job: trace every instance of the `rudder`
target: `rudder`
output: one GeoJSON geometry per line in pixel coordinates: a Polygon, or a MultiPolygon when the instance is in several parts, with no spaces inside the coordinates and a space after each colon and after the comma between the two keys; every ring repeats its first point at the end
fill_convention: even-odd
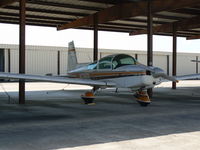
{"type": "Polygon", "coordinates": [[[67,70],[68,72],[76,68],[77,64],[78,64],[77,59],[75,48],[74,43],[74,41],[70,41],[72,42],[69,42],[68,47],[68,65],[67,70]]]}

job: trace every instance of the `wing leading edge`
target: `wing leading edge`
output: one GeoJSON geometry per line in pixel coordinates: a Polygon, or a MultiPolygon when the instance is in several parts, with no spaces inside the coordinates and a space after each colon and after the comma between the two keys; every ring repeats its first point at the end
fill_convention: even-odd
{"type": "Polygon", "coordinates": [[[183,80],[196,79],[200,79],[200,74],[190,74],[190,75],[176,76],[176,79],[179,80],[183,80]]]}
{"type": "Polygon", "coordinates": [[[34,75],[20,74],[10,73],[6,73],[0,72],[0,78],[13,79],[17,79],[32,80],[37,81],[54,82],[60,83],[77,84],[83,85],[98,86],[103,86],[110,87],[115,86],[115,83],[112,82],[98,81],[93,80],[89,79],[81,79],[65,77],[60,77],[48,76],[34,75]]]}
{"type": "Polygon", "coordinates": [[[167,78],[163,77],[165,80],[162,81],[164,82],[169,82],[170,81],[177,82],[181,80],[196,80],[200,79],[200,74],[191,74],[189,75],[175,76],[168,76],[167,78]]]}

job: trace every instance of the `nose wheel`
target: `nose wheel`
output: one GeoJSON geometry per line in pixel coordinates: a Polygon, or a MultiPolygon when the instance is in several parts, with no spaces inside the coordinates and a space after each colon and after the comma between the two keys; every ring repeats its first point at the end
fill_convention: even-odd
{"type": "Polygon", "coordinates": [[[137,102],[141,105],[139,106],[146,107],[151,103],[151,101],[146,91],[137,91],[134,96],[137,98],[137,102]]]}
{"type": "Polygon", "coordinates": [[[141,105],[139,106],[146,107],[150,104],[150,103],[138,101],[137,99],[137,102],[141,105]]]}

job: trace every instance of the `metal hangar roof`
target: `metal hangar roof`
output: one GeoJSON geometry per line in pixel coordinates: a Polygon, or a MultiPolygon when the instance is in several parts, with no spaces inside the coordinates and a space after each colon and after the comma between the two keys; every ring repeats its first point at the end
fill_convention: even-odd
{"type": "MultiPolygon", "coordinates": [[[[56,27],[60,30],[70,28],[93,29],[90,18],[95,14],[98,14],[99,22],[98,26],[99,30],[108,31],[126,32],[132,35],[142,34],[146,33],[147,23],[146,6],[147,0],[27,0],[26,9],[26,24],[31,25],[41,26],[56,27]]],[[[176,1],[172,0],[162,1],[164,0],[152,0],[153,20],[153,28],[154,34],[163,35],[172,35],[172,25],[175,23],[178,27],[178,36],[186,37],[189,39],[198,38],[200,34],[200,0],[189,0],[191,1],[180,0],[176,1]]],[[[0,22],[5,23],[18,24],[19,20],[19,2],[16,0],[3,0],[0,4],[0,22]]]]}

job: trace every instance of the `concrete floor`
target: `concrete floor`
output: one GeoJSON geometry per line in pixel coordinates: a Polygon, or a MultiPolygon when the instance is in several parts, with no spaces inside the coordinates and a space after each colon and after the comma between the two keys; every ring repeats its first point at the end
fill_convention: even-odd
{"type": "Polygon", "coordinates": [[[178,90],[171,90],[170,83],[162,84],[158,87],[154,89],[154,95],[152,104],[147,107],[140,107],[133,96],[126,90],[119,90],[119,93],[114,93],[112,89],[98,92],[96,100],[96,105],[93,106],[83,105],[80,96],[89,87],[85,86],[80,86],[49,83],[27,83],[27,88],[26,97],[27,101],[26,105],[20,105],[16,104],[17,100],[17,83],[0,83],[0,150],[47,150],[52,149],[65,150],[141,150],[145,149],[152,150],[186,150],[191,149],[196,150],[200,149],[200,81],[185,81],[178,83],[178,90]]]}

